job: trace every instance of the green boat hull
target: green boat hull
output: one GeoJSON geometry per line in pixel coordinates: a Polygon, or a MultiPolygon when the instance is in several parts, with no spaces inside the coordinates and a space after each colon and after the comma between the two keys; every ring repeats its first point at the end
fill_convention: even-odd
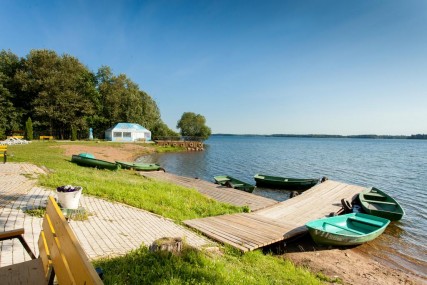
{"type": "Polygon", "coordinates": [[[261,187],[274,188],[292,190],[306,190],[312,187],[318,183],[320,179],[306,179],[288,178],[284,177],[272,176],[261,174],[255,174],[254,178],[256,182],[256,186],[261,187]]]}
{"type": "Polygon", "coordinates": [[[72,155],[72,159],[71,161],[81,166],[96,167],[94,168],[102,169],[117,170],[121,168],[120,166],[115,163],[110,162],[93,158],[82,156],[76,155],[72,155]]]}
{"type": "Polygon", "coordinates": [[[388,219],[392,221],[396,221],[402,219],[404,213],[403,209],[397,201],[390,196],[384,192],[376,188],[372,187],[367,189],[359,194],[359,198],[363,209],[368,214],[388,219]]]}
{"type": "Polygon", "coordinates": [[[156,164],[140,163],[127,162],[119,161],[115,161],[117,162],[115,163],[120,165],[122,169],[132,169],[138,171],[153,171],[164,170],[160,165],[156,164]]]}
{"type": "Polygon", "coordinates": [[[215,176],[214,179],[216,183],[227,187],[236,189],[251,193],[255,190],[255,186],[236,179],[230,176],[222,175],[219,176],[215,176]]]}
{"type": "Polygon", "coordinates": [[[361,244],[373,240],[383,233],[390,222],[390,220],[362,213],[351,213],[344,215],[338,216],[311,221],[306,224],[310,234],[315,243],[321,245],[344,246],[352,246],[361,244]]]}

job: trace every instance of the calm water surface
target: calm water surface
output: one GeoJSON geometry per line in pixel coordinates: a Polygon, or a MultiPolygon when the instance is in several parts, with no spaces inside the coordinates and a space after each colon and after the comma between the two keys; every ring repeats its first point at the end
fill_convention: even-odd
{"type": "MultiPolygon", "coordinates": [[[[139,158],[140,161],[159,163],[169,172],[188,177],[196,177],[213,182],[213,176],[226,174],[247,182],[254,184],[253,176],[257,173],[299,178],[319,178],[325,175],[330,179],[367,187],[374,186],[385,191],[399,201],[407,213],[401,221],[393,222],[379,238],[370,243],[359,246],[360,250],[383,260],[394,266],[410,270],[427,278],[427,211],[426,207],[427,199],[426,189],[427,183],[427,141],[419,140],[344,139],[285,138],[238,136],[214,136],[205,142],[205,151],[198,152],[163,154],[139,158]]],[[[285,191],[257,188],[253,193],[281,201],[288,199],[289,193],[285,191]]]]}

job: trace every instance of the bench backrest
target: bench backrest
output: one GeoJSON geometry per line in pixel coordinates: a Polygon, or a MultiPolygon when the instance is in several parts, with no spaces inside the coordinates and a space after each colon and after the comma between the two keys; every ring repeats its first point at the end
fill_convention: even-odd
{"type": "Polygon", "coordinates": [[[78,241],[70,226],[68,224],[59,207],[51,195],[49,196],[39,241],[39,250],[47,278],[51,279],[52,269],[57,278],[59,284],[103,284],[97,273],[93,267],[78,241]]]}
{"type": "Polygon", "coordinates": [[[3,163],[6,163],[7,157],[7,145],[0,145],[0,157],[3,157],[3,163]]]}
{"type": "Polygon", "coordinates": [[[53,136],[41,136],[40,135],[39,140],[53,140],[53,136]]]}

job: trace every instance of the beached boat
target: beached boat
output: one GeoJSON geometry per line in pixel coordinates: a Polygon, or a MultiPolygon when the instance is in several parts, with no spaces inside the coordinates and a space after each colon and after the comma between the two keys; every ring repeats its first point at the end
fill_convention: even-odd
{"type": "Polygon", "coordinates": [[[320,219],[308,222],[306,225],[312,238],[317,244],[322,245],[347,246],[358,245],[372,240],[382,234],[390,222],[390,220],[379,217],[361,213],[351,213],[343,215],[320,219]]]}
{"type": "Polygon", "coordinates": [[[404,216],[404,211],[397,201],[390,196],[384,192],[376,188],[372,187],[367,189],[359,194],[360,203],[364,211],[369,214],[376,216],[381,217],[388,219],[392,221],[400,220],[404,216]]]}
{"type": "Polygon", "coordinates": [[[115,163],[120,165],[122,169],[132,169],[138,171],[156,171],[160,170],[165,171],[159,164],[149,163],[138,163],[119,161],[115,161],[117,162],[115,163]]]}
{"type": "Polygon", "coordinates": [[[320,179],[306,179],[288,178],[275,176],[271,176],[262,174],[255,174],[254,178],[256,182],[256,186],[261,187],[276,188],[294,190],[306,190],[312,187],[318,183],[320,179]]]}
{"type": "Polygon", "coordinates": [[[117,170],[121,168],[121,166],[115,163],[114,163],[107,161],[96,159],[91,157],[76,155],[72,155],[72,159],[71,161],[81,166],[96,167],[94,168],[102,169],[117,170]]]}
{"type": "Polygon", "coordinates": [[[252,193],[255,188],[255,186],[245,182],[236,179],[230,176],[222,175],[218,176],[215,176],[214,179],[216,183],[227,187],[236,189],[252,193]]]}

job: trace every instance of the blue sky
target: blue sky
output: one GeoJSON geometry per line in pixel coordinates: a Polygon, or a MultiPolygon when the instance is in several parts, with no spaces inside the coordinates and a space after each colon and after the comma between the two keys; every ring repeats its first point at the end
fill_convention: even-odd
{"type": "Polygon", "coordinates": [[[31,49],[49,49],[73,55],[95,72],[103,65],[110,66],[115,74],[124,73],[155,99],[160,109],[163,121],[173,130],[184,111],[203,115],[214,133],[259,134],[287,133],[300,134],[382,134],[407,135],[427,132],[427,0],[345,0],[253,1],[249,0],[211,1],[204,0],[194,1],[38,1],[0,0],[0,49],[7,49],[24,58],[31,49]]]}

